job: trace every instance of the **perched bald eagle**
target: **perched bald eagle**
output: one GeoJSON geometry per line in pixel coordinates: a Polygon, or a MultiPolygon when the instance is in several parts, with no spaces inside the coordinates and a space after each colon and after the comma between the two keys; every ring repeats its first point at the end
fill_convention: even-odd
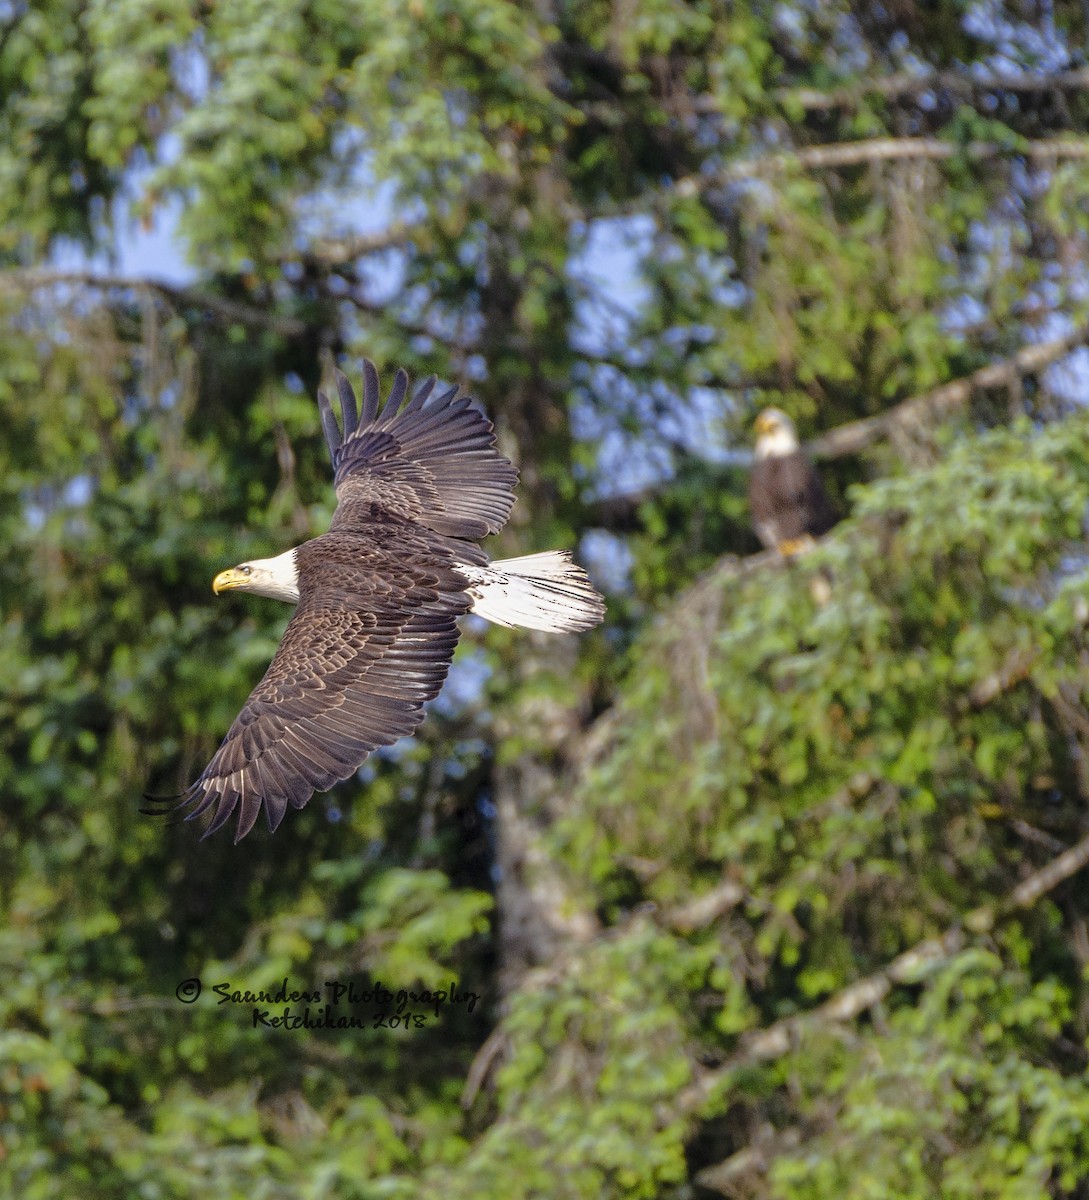
{"type": "Polygon", "coordinates": [[[814,538],[822,535],[836,524],[838,516],[814,467],[801,449],[795,426],[787,414],[773,406],[762,411],[754,424],[757,435],[754,464],[750,479],[749,496],[754,529],[766,548],[776,548],[784,555],[796,553],[814,538]]]}
{"type": "Polygon", "coordinates": [[[328,532],[273,558],[251,560],[215,576],[213,591],[244,591],[297,604],[271,664],[200,777],[164,811],[185,810],[187,820],[211,813],[205,837],[237,815],[236,843],[250,831],[263,807],[270,831],[277,828],[289,807],[302,808],[314,793],[352,775],[372,750],[413,732],[444,683],[459,635],[458,618],[472,611],[497,624],[557,632],[584,631],[604,619],[604,602],[585,574],[563,550],[492,562],[474,540],[501,530],[511,511],[518,471],[496,448],[493,426],[455,386],[431,399],[435,379],[427,380],[407,403],[408,376],[400,370],[382,409],[375,365],[365,360],[362,413],[348,379],[336,373],[343,427],[342,431],[325,393],[318,393],[321,418],[333,465],[337,506],[328,532]]]}

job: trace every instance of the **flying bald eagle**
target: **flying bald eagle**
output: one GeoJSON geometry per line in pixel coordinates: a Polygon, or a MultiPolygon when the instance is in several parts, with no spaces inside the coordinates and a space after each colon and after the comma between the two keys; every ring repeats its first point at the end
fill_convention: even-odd
{"type": "Polygon", "coordinates": [[[297,605],[270,666],[199,778],[166,811],[187,810],[186,820],[212,813],[205,837],[219,829],[237,812],[236,843],[251,830],[263,806],[270,831],[277,828],[289,807],[301,809],[313,794],[353,775],[372,750],[413,732],[444,683],[459,635],[458,618],[471,611],[497,624],[557,632],[584,631],[604,619],[604,601],[566,551],[551,551],[492,563],[474,540],[501,530],[513,507],[517,470],[496,448],[493,426],[455,386],[431,399],[435,378],[427,380],[407,403],[408,375],[399,369],[389,397],[380,410],[379,376],[372,362],[364,360],[362,413],[349,381],[336,372],[343,427],[341,431],[326,394],[318,392],[321,421],[332,459],[337,506],[328,532],[273,558],[250,560],[215,576],[213,591],[246,591],[297,605]]]}
{"type": "Polygon", "coordinates": [[[787,414],[773,406],[761,412],[755,424],[757,436],[754,466],[750,477],[749,498],[754,529],[765,547],[778,549],[784,555],[794,554],[837,524],[838,516],[814,467],[801,449],[795,426],[787,414]]]}

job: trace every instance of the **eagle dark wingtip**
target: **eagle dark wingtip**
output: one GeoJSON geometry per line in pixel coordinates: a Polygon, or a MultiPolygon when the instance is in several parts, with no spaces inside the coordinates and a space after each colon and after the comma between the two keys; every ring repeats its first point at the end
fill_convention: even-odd
{"type": "Polygon", "coordinates": [[[364,386],[361,422],[364,427],[371,424],[377,417],[380,400],[380,382],[377,370],[374,363],[370,359],[364,358],[362,363],[364,386]]]}
{"type": "Polygon", "coordinates": [[[287,810],[288,805],[285,800],[279,807],[266,802],[265,806],[266,814],[266,823],[270,833],[274,833],[282,822],[287,810]]]}
{"type": "Polygon", "coordinates": [[[234,839],[236,845],[251,831],[256,821],[262,806],[260,802],[251,802],[248,806],[244,805],[239,815],[238,823],[234,839]]]}
{"type": "Polygon", "coordinates": [[[177,809],[184,799],[183,795],[156,796],[149,793],[143,793],[142,798],[147,806],[137,809],[141,814],[152,816],[165,816],[177,809]]]}
{"type": "Polygon", "coordinates": [[[407,393],[409,384],[409,376],[403,368],[398,368],[390,394],[383,411],[383,416],[393,417],[397,414],[407,393]]]}
{"type": "Polygon", "coordinates": [[[437,376],[432,375],[419,386],[414,396],[405,409],[406,413],[413,412],[417,412],[422,409],[437,383],[437,376]]]}
{"type": "Polygon", "coordinates": [[[323,390],[319,390],[317,394],[321,423],[332,461],[335,467],[337,455],[342,443],[342,438],[331,403],[327,395],[323,390]]]}
{"type": "Polygon", "coordinates": [[[201,836],[201,841],[214,834],[226,824],[237,807],[240,797],[238,791],[228,788],[222,791],[209,790],[185,820],[191,820],[211,811],[211,819],[201,836]]]}
{"type": "Polygon", "coordinates": [[[343,436],[345,440],[351,437],[359,425],[359,415],[355,393],[348,379],[341,371],[337,370],[335,376],[343,419],[343,436]]]}
{"type": "Polygon", "coordinates": [[[146,807],[139,807],[138,812],[142,815],[146,815],[160,820],[164,820],[167,825],[175,825],[180,823],[183,819],[179,811],[185,806],[187,799],[185,795],[157,796],[146,793],[142,797],[146,803],[146,807]]]}

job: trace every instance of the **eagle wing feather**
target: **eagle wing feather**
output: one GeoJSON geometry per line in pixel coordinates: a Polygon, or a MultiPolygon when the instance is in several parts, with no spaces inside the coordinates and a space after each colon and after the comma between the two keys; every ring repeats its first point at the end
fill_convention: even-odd
{"type": "Polygon", "coordinates": [[[457,618],[472,608],[468,579],[456,564],[486,565],[486,553],[470,541],[503,528],[513,504],[517,470],[496,448],[493,425],[454,387],[435,395],[435,379],[427,380],[407,402],[408,376],[399,370],[384,406],[375,364],[364,360],[362,407],[346,377],[336,374],[340,422],[327,395],[318,393],[321,422],[331,455],[338,503],[329,532],[294,549],[299,604],[264,677],[256,686],[209,764],[176,805],[190,818],[209,816],[208,836],[237,816],[236,842],[248,833],[264,808],[269,828],[276,829],[289,807],[302,808],[313,793],[352,775],[372,751],[414,731],[424,717],[423,707],[443,686],[458,638],[457,618]]]}
{"type": "Polygon", "coordinates": [[[348,379],[338,371],[336,379],[343,420],[343,432],[338,430],[330,401],[319,392],[322,420],[334,468],[338,504],[330,529],[337,532],[358,528],[382,513],[454,537],[475,539],[500,530],[510,516],[518,474],[512,463],[496,449],[493,424],[454,386],[434,396],[435,379],[428,379],[407,403],[408,376],[399,369],[388,400],[380,409],[378,373],[371,362],[365,359],[362,413],[348,379]]]}
{"type": "Polygon", "coordinates": [[[213,814],[205,836],[218,830],[238,812],[236,842],[249,832],[264,807],[269,829],[276,829],[289,807],[302,808],[316,790],[326,790],[354,773],[372,751],[413,732],[424,718],[423,705],[441,691],[458,638],[457,619],[472,603],[464,592],[445,590],[436,572],[390,559],[378,563],[372,561],[356,567],[341,562],[324,566],[320,588],[300,572],[301,601],[262,680],[256,686],[209,764],[181,800],[187,819],[213,814]]]}

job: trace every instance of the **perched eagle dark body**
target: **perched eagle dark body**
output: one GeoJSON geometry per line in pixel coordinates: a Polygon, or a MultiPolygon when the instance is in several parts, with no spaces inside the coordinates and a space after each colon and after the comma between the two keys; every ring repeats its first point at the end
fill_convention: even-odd
{"type": "Polygon", "coordinates": [[[173,805],[191,819],[211,814],[206,836],[237,816],[236,842],[251,830],[263,807],[270,830],[277,828],[288,808],[302,808],[313,794],[351,776],[371,751],[413,732],[423,719],[423,705],[441,691],[459,635],[458,617],[473,611],[496,623],[566,633],[590,628],[604,617],[604,601],[566,552],[555,551],[492,563],[472,540],[502,529],[513,506],[517,470],[496,448],[492,424],[454,387],[431,399],[435,381],[429,379],[406,404],[408,377],[399,370],[387,403],[381,407],[377,370],[365,361],[362,413],[347,378],[337,372],[342,431],[325,394],[319,393],[321,419],[332,458],[338,503],[329,532],[274,558],[246,562],[215,577],[214,591],[244,590],[298,605],[271,663],[203,773],[173,805]]]}
{"type": "Polygon", "coordinates": [[[750,507],[754,529],[764,546],[788,554],[798,551],[808,540],[821,536],[837,523],[838,515],[814,467],[801,449],[793,423],[787,415],[777,408],[768,408],[759,415],[755,427],[758,436],[749,488],[750,507]]]}

